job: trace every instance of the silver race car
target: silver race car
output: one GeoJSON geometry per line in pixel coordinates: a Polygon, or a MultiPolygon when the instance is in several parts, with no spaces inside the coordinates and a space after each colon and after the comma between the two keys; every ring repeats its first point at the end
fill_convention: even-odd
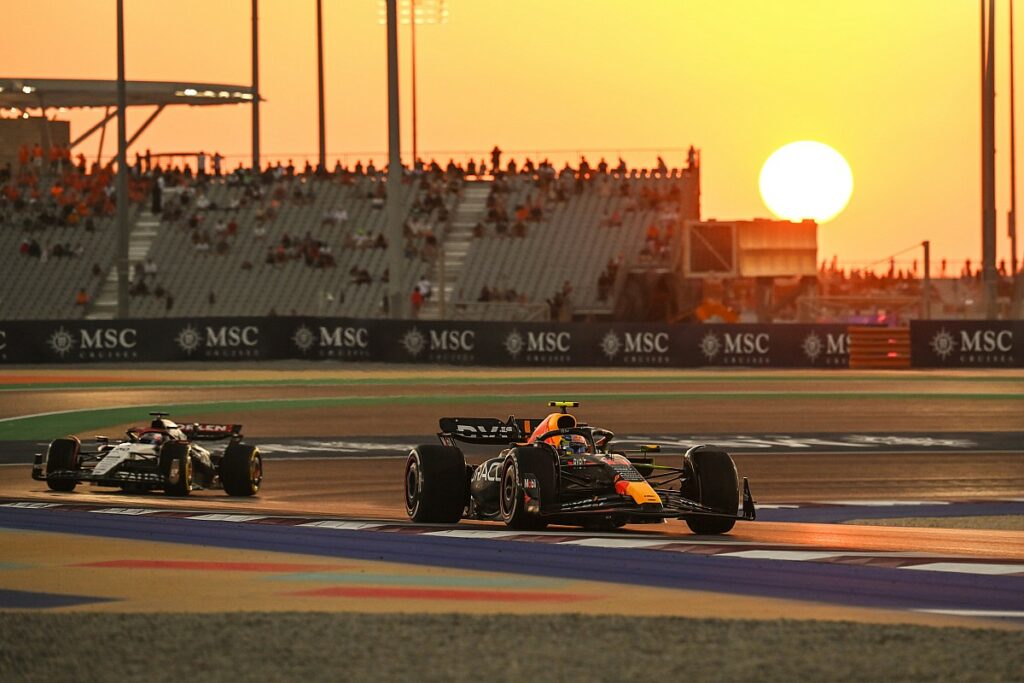
{"type": "Polygon", "coordinates": [[[78,437],[70,436],[53,440],[46,451],[36,456],[31,478],[46,482],[51,490],[66,492],[73,491],[79,483],[90,483],[101,486],[119,487],[133,493],[161,490],[167,495],[185,496],[195,489],[222,489],[230,496],[253,496],[259,491],[263,476],[262,458],[257,447],[242,442],[241,425],[195,423],[179,425],[168,419],[168,413],[154,412],[148,426],[130,427],[124,440],[113,444],[107,437],[96,436],[96,450],[87,450],[78,437]],[[228,440],[227,445],[220,451],[209,450],[198,442],[228,440]]]}

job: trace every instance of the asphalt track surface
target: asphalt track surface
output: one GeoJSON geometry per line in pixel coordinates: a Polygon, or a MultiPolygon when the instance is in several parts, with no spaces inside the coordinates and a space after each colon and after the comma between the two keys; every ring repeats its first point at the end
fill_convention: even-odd
{"type": "MultiPolygon", "coordinates": [[[[56,538],[86,538],[91,543],[161,543],[159,553],[189,547],[357,562],[377,562],[402,572],[453,575],[482,573],[476,580],[583,582],[550,589],[543,613],[563,613],[817,619],[1015,629],[1024,627],[1024,532],[942,528],[900,528],[830,523],[876,516],[1019,516],[1024,498],[1024,373],[717,373],[564,371],[553,375],[448,369],[324,371],[322,365],[266,371],[146,371],[146,384],[136,385],[139,374],[112,370],[54,373],[32,370],[6,373],[0,386],[0,439],[30,445],[65,432],[117,434],[151,409],[168,408],[179,418],[244,423],[251,442],[268,444],[265,487],[256,500],[241,500],[201,491],[183,500],[80,488],[72,495],[56,495],[28,477],[27,463],[0,466],[0,530],[56,538]],[[761,521],[739,524],[727,537],[694,537],[681,522],[628,528],[621,534],[595,534],[556,528],[545,534],[509,535],[497,524],[463,523],[453,528],[417,527],[404,520],[400,448],[430,432],[440,415],[541,416],[546,399],[581,400],[580,416],[634,438],[681,442],[691,438],[776,440],[773,446],[731,449],[763,510],[761,521]],[[866,448],[794,443],[798,440],[836,441],[865,436],[878,438],[866,448]],[[348,457],[319,453],[310,443],[356,443],[348,457]],[[616,601],[595,587],[616,585],[616,601]]],[[[294,610],[511,612],[537,610],[537,604],[413,595],[382,591],[370,606],[350,580],[312,581],[322,599],[311,605],[291,596],[244,607],[294,610]]],[[[83,603],[52,607],[59,611],[162,611],[167,608],[136,596],[81,587],[83,603]]],[[[11,608],[25,593],[60,594],[53,584],[39,584],[15,567],[0,573],[0,604],[11,608]]],[[[0,559],[14,565],[38,562],[38,551],[13,543],[24,556],[0,559]]]]}

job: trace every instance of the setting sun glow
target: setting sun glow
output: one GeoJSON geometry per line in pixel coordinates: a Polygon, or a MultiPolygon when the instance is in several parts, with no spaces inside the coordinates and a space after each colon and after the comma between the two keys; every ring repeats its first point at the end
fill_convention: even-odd
{"type": "Polygon", "coordinates": [[[759,183],[761,195],[768,208],[778,217],[794,221],[813,219],[821,224],[835,218],[846,206],[853,191],[853,177],[849,164],[836,150],[822,143],[811,141],[800,141],[785,145],[771,155],[762,167],[759,183]]]}

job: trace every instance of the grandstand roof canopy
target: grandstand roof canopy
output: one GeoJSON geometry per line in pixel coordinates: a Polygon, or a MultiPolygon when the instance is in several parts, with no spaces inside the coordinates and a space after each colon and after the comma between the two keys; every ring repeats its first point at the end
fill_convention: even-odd
{"type": "MultiPolygon", "coordinates": [[[[0,78],[0,108],[36,109],[41,107],[48,108],[113,107],[117,105],[117,80],[9,78],[0,78]]],[[[128,106],[140,106],[153,105],[161,106],[182,104],[196,106],[249,103],[254,99],[253,89],[249,86],[219,84],[142,81],[126,81],[126,101],[128,106]]]]}

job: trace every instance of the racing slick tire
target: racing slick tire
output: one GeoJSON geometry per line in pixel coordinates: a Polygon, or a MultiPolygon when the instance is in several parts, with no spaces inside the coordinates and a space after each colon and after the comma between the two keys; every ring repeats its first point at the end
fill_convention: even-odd
{"type": "Polygon", "coordinates": [[[226,494],[230,496],[252,496],[259,492],[263,476],[262,458],[257,447],[246,444],[237,443],[228,445],[220,464],[220,479],[226,494]]]}
{"type": "Polygon", "coordinates": [[[469,478],[464,455],[459,448],[439,445],[419,445],[409,453],[405,470],[405,498],[407,514],[414,522],[452,524],[456,523],[462,518],[469,501],[469,478]]]}
{"type": "MultiPolygon", "coordinates": [[[[736,516],[739,504],[739,481],[734,461],[727,452],[715,450],[695,450],[688,454],[687,459],[695,475],[691,480],[689,489],[684,483],[682,494],[703,505],[736,516]]],[[[730,517],[697,516],[684,519],[687,525],[695,534],[724,534],[731,530],[735,523],[735,519],[730,517]]]]}
{"type": "Polygon", "coordinates": [[[62,470],[79,470],[79,462],[80,442],[77,438],[69,437],[54,440],[48,448],[46,464],[46,477],[47,485],[51,490],[63,492],[72,492],[76,487],[78,482],[73,479],[62,479],[51,478],[51,473],[62,470]]]}
{"type": "Polygon", "coordinates": [[[163,445],[160,451],[159,462],[160,471],[164,479],[164,491],[167,496],[186,496],[190,493],[193,474],[193,464],[189,444],[178,441],[172,441],[163,445]]]}
{"type": "Polygon", "coordinates": [[[549,523],[537,513],[526,511],[526,493],[523,483],[524,477],[528,476],[536,479],[538,491],[541,502],[556,497],[556,486],[554,466],[554,460],[550,454],[536,447],[518,449],[506,457],[501,469],[499,499],[499,510],[502,521],[511,529],[522,530],[543,530],[549,523]]]}

